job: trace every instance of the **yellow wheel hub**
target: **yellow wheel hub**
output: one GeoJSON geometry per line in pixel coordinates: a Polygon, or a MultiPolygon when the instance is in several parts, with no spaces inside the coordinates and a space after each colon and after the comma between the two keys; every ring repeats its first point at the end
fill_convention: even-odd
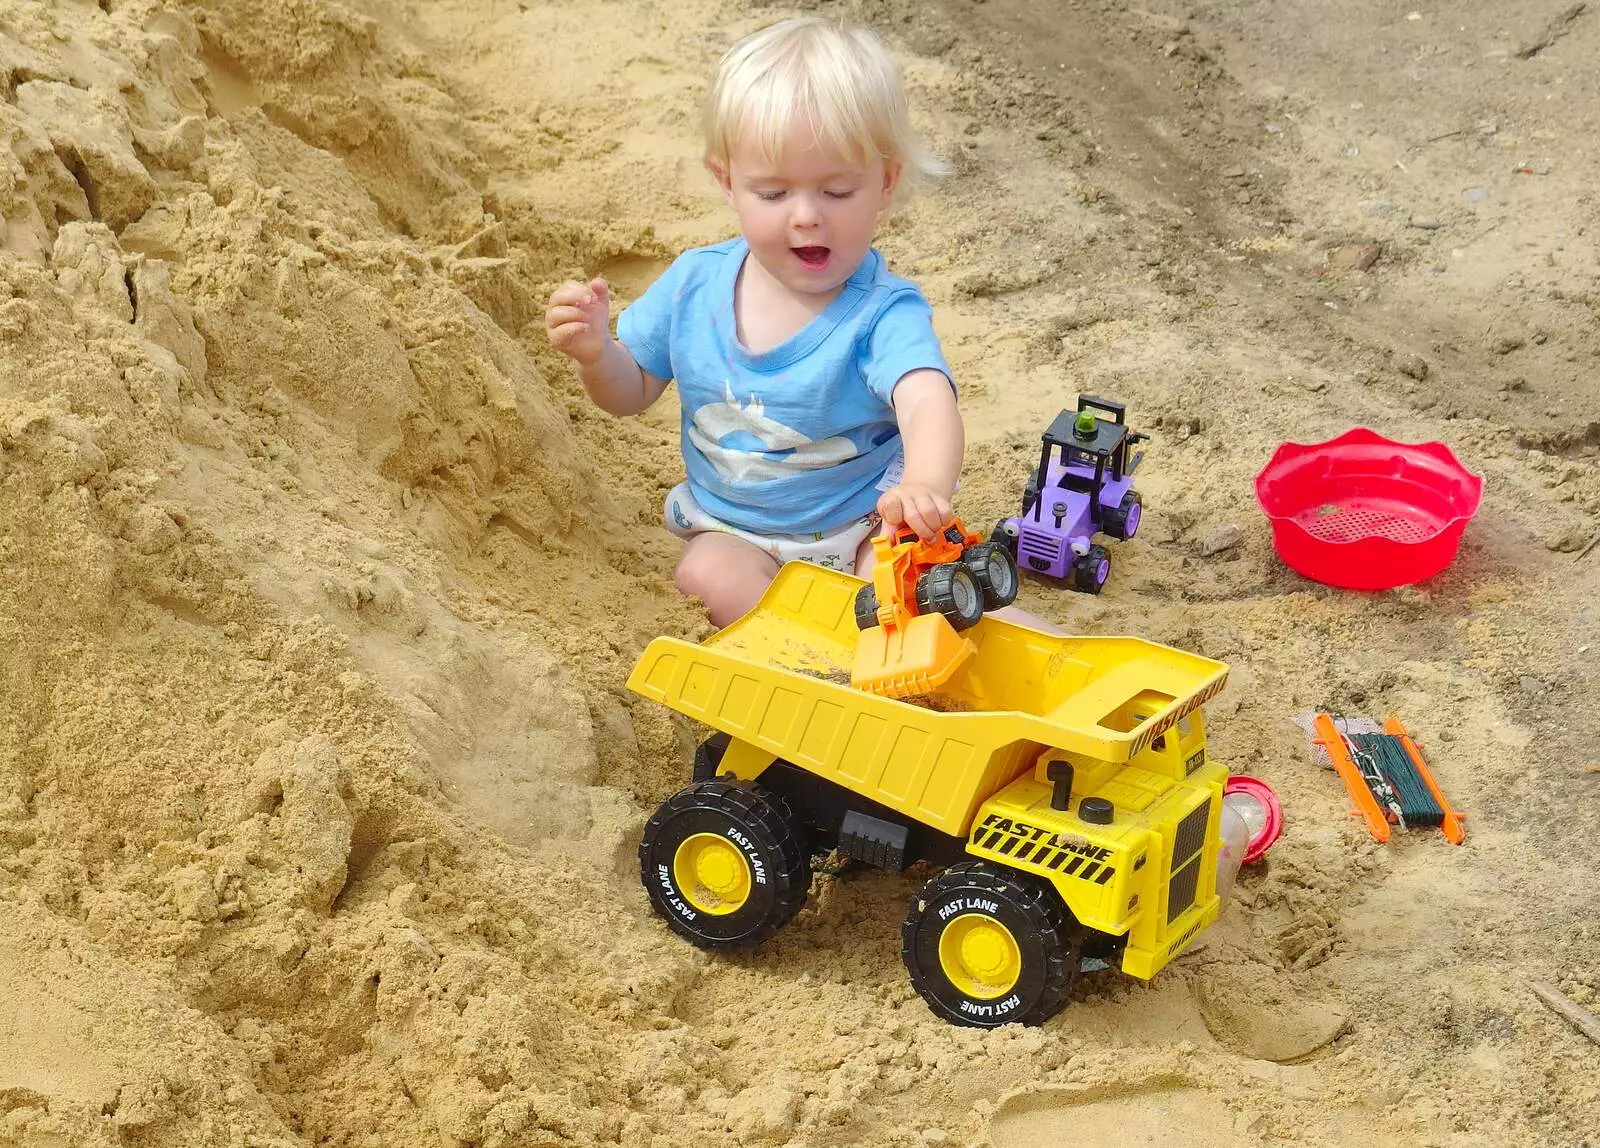
{"type": "Polygon", "coordinates": [[[969,913],[955,918],[944,929],[939,942],[939,957],[944,974],[959,991],[972,998],[986,1000],[1001,997],[1012,990],[1020,976],[1022,965],[1020,947],[1009,929],[995,918],[979,913],[969,913]]]}
{"type": "Polygon", "coordinates": [[[714,915],[731,914],[745,905],[751,890],[751,870],[743,854],[730,840],[715,834],[701,833],[687,838],[676,850],[673,867],[676,884],[690,904],[699,911],[714,915]]]}

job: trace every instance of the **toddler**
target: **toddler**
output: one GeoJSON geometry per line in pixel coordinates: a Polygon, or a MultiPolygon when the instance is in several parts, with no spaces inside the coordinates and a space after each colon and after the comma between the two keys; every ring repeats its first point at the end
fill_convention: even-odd
{"type": "Polygon", "coordinates": [[[930,306],[914,284],[891,273],[871,242],[876,225],[908,174],[931,174],[937,167],[913,138],[899,77],[880,40],[868,30],[806,17],[768,27],[728,51],[716,71],[706,107],[706,163],[739,221],[740,238],[683,253],[618,319],[616,339],[609,335],[609,290],[604,280],[566,283],[552,294],[546,318],[551,343],[573,359],[590,399],[610,414],[637,414],[677,383],[686,478],[666,498],[664,525],[688,541],[674,578],[681,592],[702,599],[715,626],[726,626],[754,605],[784,562],[797,559],[865,575],[871,564],[870,540],[884,522],[930,536],[948,522],[965,445],[952,377],[932,327],[930,306]]]}

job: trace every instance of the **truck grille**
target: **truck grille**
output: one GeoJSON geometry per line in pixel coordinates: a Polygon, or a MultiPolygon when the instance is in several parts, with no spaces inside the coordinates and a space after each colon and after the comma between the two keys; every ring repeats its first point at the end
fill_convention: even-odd
{"type": "Polygon", "coordinates": [[[1040,533],[1025,530],[1019,544],[1019,557],[1025,562],[1037,569],[1043,569],[1058,561],[1061,556],[1064,543],[1060,538],[1051,538],[1040,533]]]}
{"type": "Polygon", "coordinates": [[[1169,882],[1168,911],[1167,919],[1169,924],[1193,904],[1196,892],[1211,801],[1209,797],[1180,821],[1175,837],[1172,855],[1172,875],[1169,882]]]}
{"type": "Polygon", "coordinates": [[[1167,921],[1169,925],[1193,904],[1197,887],[1201,856],[1196,856],[1189,864],[1174,873],[1170,880],[1167,921]]]}
{"type": "Polygon", "coordinates": [[[1172,854],[1174,867],[1180,866],[1203,846],[1211,801],[1209,797],[1183,818],[1177,830],[1172,854]]]}

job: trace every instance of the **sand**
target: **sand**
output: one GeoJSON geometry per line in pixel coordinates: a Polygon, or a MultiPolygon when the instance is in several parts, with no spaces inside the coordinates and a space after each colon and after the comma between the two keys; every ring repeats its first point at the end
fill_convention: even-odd
{"type": "Polygon", "coordinates": [[[916,120],[954,172],[912,199],[880,235],[892,266],[924,284],[960,382],[972,440],[958,510],[988,524],[1015,505],[1042,426],[1080,390],[1121,398],[1152,439],[1141,481],[1148,515],[1097,600],[1028,582],[1022,605],[1078,632],[1135,633],[1229,661],[1231,686],[1209,709],[1214,754],[1278,787],[1287,832],[1202,944],[1146,986],[1111,972],[1083,978],[1067,1011],[1038,1030],[963,1031],[934,1020],[904,980],[897,927],[921,873],[821,876],[798,920],[756,954],[711,957],[679,943],[647,910],[633,855],[642,820],[687,779],[695,730],[623,686],[651,636],[704,637],[710,626],[670,585],[678,543],[655,524],[662,494],[679,478],[673,403],[620,423],[592,409],[542,335],[543,298],[563,277],[602,273],[630,299],[685,246],[728,236],[732,224],[698,161],[697,100],[720,48],[789,9],[698,0],[0,1],[0,981],[0,1143],[22,1145],[912,1145],[1041,1143],[1579,1145],[1600,1136],[1600,1053],[1525,989],[1536,978],[1600,1008],[1595,695],[1600,512],[1600,268],[1596,259],[1600,14],[1584,11],[1524,60],[1561,5],[1518,0],[1408,10],[1380,4],[853,0],[816,6],[882,27],[908,74],[916,120]],[[1277,563],[1249,482],[1278,441],[1322,437],[1363,421],[1397,438],[1447,440],[1487,481],[1484,505],[1450,571],[1420,587],[1361,596],[1306,583],[1277,563]],[[1425,832],[1374,845],[1288,719],[1314,706],[1407,720],[1472,833],[1460,850],[1425,832]],[[1208,557],[1201,541],[1231,523],[1242,541],[1208,557]]]}

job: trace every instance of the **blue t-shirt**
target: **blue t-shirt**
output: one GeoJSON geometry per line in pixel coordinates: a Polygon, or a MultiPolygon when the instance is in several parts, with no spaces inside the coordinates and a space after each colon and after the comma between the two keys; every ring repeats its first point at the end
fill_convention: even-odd
{"type": "Polygon", "coordinates": [[[783,344],[757,355],[747,351],[737,337],[733,305],[735,284],[749,247],[742,238],[684,252],[650,288],[618,317],[618,339],[646,373],[677,385],[682,413],[682,448],[690,491],[708,513],[730,525],[761,534],[827,533],[872,512],[886,471],[900,458],[901,441],[890,397],[897,382],[909,372],[928,367],[952,376],[932,328],[930,307],[914,283],[889,273],[880,254],[873,249],[824,311],[783,344]]]}

